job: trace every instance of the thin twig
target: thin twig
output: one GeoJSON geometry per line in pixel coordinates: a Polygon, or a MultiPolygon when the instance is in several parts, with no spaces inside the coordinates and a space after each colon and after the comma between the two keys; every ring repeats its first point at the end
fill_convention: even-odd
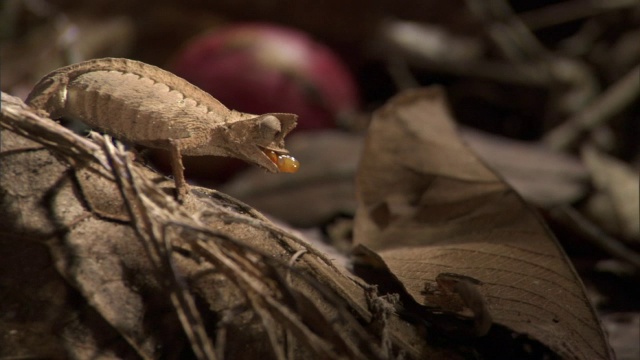
{"type": "Polygon", "coordinates": [[[282,347],[274,337],[274,330],[276,323],[273,317],[277,315],[279,320],[284,321],[291,327],[294,334],[301,340],[306,342],[318,355],[322,355],[328,358],[336,358],[336,354],[331,351],[331,346],[311,332],[280,304],[272,298],[273,296],[267,291],[268,287],[260,281],[261,279],[252,277],[238,265],[237,260],[243,260],[237,257],[234,262],[226,256],[219,247],[213,245],[212,243],[199,240],[194,244],[201,250],[200,254],[219,267],[244,293],[247,298],[251,303],[253,308],[263,321],[268,332],[271,344],[277,358],[284,358],[284,353],[282,347]]]}
{"type": "MultiPolygon", "coordinates": [[[[308,243],[280,228],[268,221],[256,219],[251,216],[236,213],[229,210],[210,201],[211,207],[219,210],[219,212],[209,211],[203,211],[202,214],[210,213],[224,221],[244,224],[259,229],[268,231],[276,237],[276,239],[280,240],[284,238],[290,240],[306,249],[311,254],[315,256],[334,270],[335,266],[331,260],[323,253],[308,243]]],[[[286,248],[290,246],[281,241],[281,245],[286,248]]],[[[292,252],[296,252],[292,249],[287,249],[292,252]]]]}
{"type": "Polygon", "coordinates": [[[633,265],[638,273],[640,273],[640,255],[629,248],[616,238],[610,236],[571,206],[564,205],[551,209],[550,214],[556,218],[561,222],[570,224],[582,233],[586,239],[612,256],[633,265]]]}
{"type": "Polygon", "coordinates": [[[390,75],[398,91],[419,87],[419,83],[413,75],[408,65],[406,60],[402,57],[398,56],[389,56],[386,65],[387,71],[390,75]]]}
{"type": "Polygon", "coordinates": [[[571,1],[565,1],[546,6],[518,14],[520,18],[530,29],[535,30],[562,24],[589,17],[591,17],[605,12],[638,6],[638,0],[607,0],[595,1],[573,0],[571,1]]]}
{"type": "Polygon", "coordinates": [[[485,21],[485,26],[488,33],[506,57],[516,62],[538,58],[549,55],[549,51],[545,47],[530,30],[516,15],[509,3],[505,0],[467,0],[468,8],[480,19],[485,21]]]}
{"type": "Polygon", "coordinates": [[[633,103],[640,95],[640,66],[639,64],[621,79],[612,85],[597,98],[572,117],[546,135],[542,140],[551,148],[557,150],[566,150],[571,149],[582,136],[586,133],[614,118],[614,116],[621,112],[633,103]]]}

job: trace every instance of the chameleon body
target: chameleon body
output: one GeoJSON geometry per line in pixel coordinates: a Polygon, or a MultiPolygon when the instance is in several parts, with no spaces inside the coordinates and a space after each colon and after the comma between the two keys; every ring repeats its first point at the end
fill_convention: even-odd
{"type": "Polygon", "coordinates": [[[27,103],[33,107],[48,112],[51,118],[65,118],[79,120],[94,128],[101,130],[123,140],[149,147],[171,150],[173,170],[177,187],[185,187],[181,155],[212,155],[236,157],[262,167],[271,172],[295,172],[298,167],[297,161],[288,155],[288,151],[284,147],[284,138],[296,125],[296,114],[272,113],[260,115],[247,114],[229,109],[210,95],[182,78],[157,67],[133,60],[116,58],[105,58],[82,62],[61,68],[47,75],[37,83],[27,99],[27,103]]]}

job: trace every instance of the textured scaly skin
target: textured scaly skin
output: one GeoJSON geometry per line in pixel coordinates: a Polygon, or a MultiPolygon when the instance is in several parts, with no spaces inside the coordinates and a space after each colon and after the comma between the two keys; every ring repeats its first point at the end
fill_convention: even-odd
{"type": "MultiPolygon", "coordinates": [[[[283,113],[253,115],[230,110],[210,95],[178,76],[154,66],[129,59],[106,58],[87,61],[61,68],[47,75],[37,83],[27,99],[27,103],[33,107],[48,112],[52,118],[66,118],[78,120],[121,139],[145,146],[170,150],[172,166],[179,200],[183,200],[189,191],[183,174],[182,155],[208,155],[231,156],[256,164],[272,172],[277,172],[281,169],[288,171],[286,166],[280,167],[265,153],[287,154],[284,144],[284,138],[296,125],[296,115],[283,113]]],[[[294,159],[284,156],[286,164],[294,163],[294,159]]]]}
{"type": "Polygon", "coordinates": [[[283,154],[288,153],[284,146],[284,137],[296,124],[296,114],[267,114],[259,116],[230,110],[210,95],[187,81],[171,73],[154,66],[133,60],[116,58],[106,58],[87,61],[61,68],[45,76],[34,88],[27,98],[27,103],[33,107],[47,111],[53,119],[62,117],[79,120],[94,128],[101,130],[118,138],[149,147],[169,149],[168,139],[177,140],[183,155],[216,155],[237,157],[261,166],[275,173],[277,168],[256,146],[283,154]],[[279,126],[273,130],[273,121],[263,121],[268,115],[279,119],[279,126]]]}

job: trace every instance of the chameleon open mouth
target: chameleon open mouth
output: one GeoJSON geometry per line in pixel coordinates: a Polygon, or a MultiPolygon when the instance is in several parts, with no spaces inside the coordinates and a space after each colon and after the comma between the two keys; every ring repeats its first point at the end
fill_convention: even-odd
{"type": "Polygon", "coordinates": [[[279,154],[272,150],[264,149],[262,150],[272,162],[276,165],[280,172],[289,173],[294,173],[298,171],[300,166],[299,161],[293,157],[289,155],[283,154],[279,154]]]}

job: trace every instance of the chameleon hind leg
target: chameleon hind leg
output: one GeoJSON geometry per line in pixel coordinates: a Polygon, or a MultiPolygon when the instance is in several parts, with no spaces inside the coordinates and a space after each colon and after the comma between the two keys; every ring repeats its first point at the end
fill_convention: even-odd
{"type": "Polygon", "coordinates": [[[189,192],[189,186],[186,181],[184,175],[184,168],[182,160],[181,148],[179,140],[171,139],[169,140],[170,148],[170,159],[176,190],[176,197],[179,203],[183,203],[185,199],[189,192]]]}

